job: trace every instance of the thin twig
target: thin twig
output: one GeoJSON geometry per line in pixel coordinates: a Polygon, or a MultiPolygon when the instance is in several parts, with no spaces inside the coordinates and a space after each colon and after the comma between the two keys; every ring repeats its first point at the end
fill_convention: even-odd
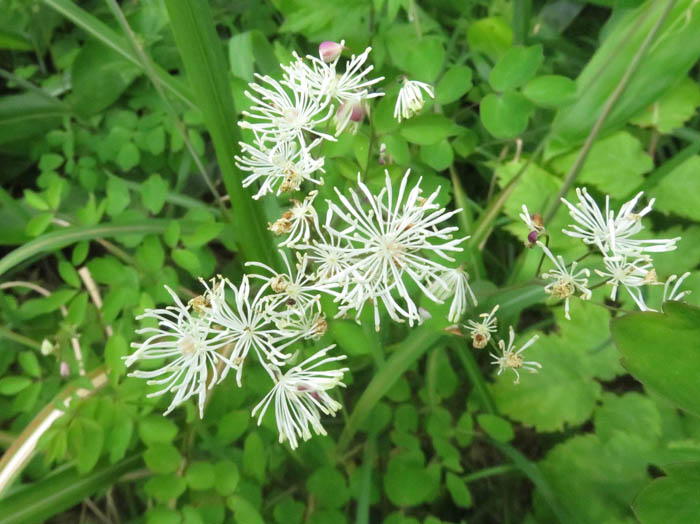
{"type": "MultiPolygon", "coordinates": [[[[94,305],[97,309],[100,317],[103,317],[102,312],[102,301],[98,286],[96,284],[87,266],[84,266],[77,271],[82,280],[94,305]]],[[[108,338],[114,334],[111,325],[104,325],[105,334],[106,334],[108,338]]]]}

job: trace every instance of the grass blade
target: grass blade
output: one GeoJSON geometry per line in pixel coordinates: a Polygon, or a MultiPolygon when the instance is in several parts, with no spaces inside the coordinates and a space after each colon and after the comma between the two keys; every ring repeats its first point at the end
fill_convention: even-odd
{"type": "Polygon", "coordinates": [[[237,152],[238,134],[234,124],[235,114],[233,99],[227,77],[227,67],[221,43],[216,33],[211,13],[207,2],[200,0],[166,0],[172,30],[197,104],[202,112],[206,126],[211,136],[220,166],[224,183],[232,204],[233,221],[238,230],[241,251],[244,259],[268,263],[274,265],[277,257],[262,212],[262,207],[252,200],[250,192],[241,186],[241,175],[234,162],[234,156],[237,152]]]}
{"type": "MultiPolygon", "coordinates": [[[[133,52],[125,39],[101,21],[69,0],[44,0],[45,4],[64,16],[76,25],[138,67],[143,67],[137,55],[133,52]]],[[[180,80],[171,76],[164,70],[156,66],[156,74],[165,87],[188,105],[194,107],[192,95],[180,80]]]]}
{"type": "Polygon", "coordinates": [[[12,251],[0,260],[0,276],[19,264],[38,254],[51,252],[80,241],[97,239],[107,237],[115,237],[134,234],[161,234],[170,222],[166,220],[149,220],[151,221],[128,224],[103,224],[95,226],[68,227],[64,229],[44,234],[12,251]]]}

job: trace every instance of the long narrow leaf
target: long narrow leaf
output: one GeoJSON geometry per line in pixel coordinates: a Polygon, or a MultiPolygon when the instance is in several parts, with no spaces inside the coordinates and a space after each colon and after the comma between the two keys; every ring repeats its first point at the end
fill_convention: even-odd
{"type": "MultiPolygon", "coordinates": [[[[70,0],[44,0],[45,4],[67,18],[79,27],[118,53],[123,57],[138,67],[143,67],[138,57],[132,50],[124,38],[97,18],[79,7],[70,0]]],[[[166,88],[187,104],[194,107],[192,95],[180,80],[169,75],[165,70],[156,66],[156,74],[166,88]]]]}
{"type": "Polygon", "coordinates": [[[170,222],[166,220],[148,220],[150,221],[131,224],[105,224],[94,226],[68,227],[59,231],[47,233],[31,241],[12,251],[0,260],[0,276],[12,268],[34,256],[43,253],[51,252],[77,242],[85,240],[92,240],[100,238],[137,234],[161,234],[170,222]]]}
{"type": "Polygon", "coordinates": [[[80,476],[74,468],[47,477],[5,499],[0,501],[0,524],[31,524],[45,521],[51,517],[58,514],[75,505],[86,498],[110,486],[122,475],[139,467],[141,458],[137,455],[126,459],[114,465],[97,468],[85,476],[80,476]]]}
{"type": "Polygon", "coordinates": [[[261,205],[256,204],[251,198],[251,193],[241,186],[241,175],[234,162],[238,137],[234,122],[235,114],[233,99],[227,78],[227,67],[221,43],[218,38],[208,4],[202,0],[166,0],[173,33],[184,64],[189,82],[213,142],[221,170],[224,183],[232,203],[234,224],[237,228],[243,259],[264,262],[274,265],[276,259],[271,238],[267,231],[261,205]]]}

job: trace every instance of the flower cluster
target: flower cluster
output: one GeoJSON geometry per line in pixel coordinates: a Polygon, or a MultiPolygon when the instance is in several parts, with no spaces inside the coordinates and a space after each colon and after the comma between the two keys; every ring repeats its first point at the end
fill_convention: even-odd
{"type": "MultiPolygon", "coordinates": [[[[176,306],[147,310],[140,318],[155,319],[159,325],[139,331],[150,335],[127,360],[129,367],[140,360],[167,359],[166,365],[154,371],[134,371],[130,375],[148,379],[149,383],[164,386],[153,394],[176,393],[166,413],[195,395],[202,417],[209,390],[231,372],[240,388],[246,363],[252,357],[268,372],[273,388],[252,411],[260,423],[270,405],[274,404],[280,442],[288,440],[292,448],[315,434],[325,434],[320,415],[334,415],[342,406],[328,391],[341,385],[346,368],[328,369],[345,356],[327,356],[334,346],[327,346],[299,364],[294,364],[301,349],[324,336],[328,325],[320,303],[323,294],[337,304],[337,317],[353,316],[357,322],[366,306],[372,308],[375,328],[379,331],[383,310],[395,322],[421,323],[427,314],[414,300],[416,290],[438,304],[451,299],[448,318],[456,323],[476,298],[470,287],[468,274],[451,258],[465,239],[452,237],[458,228],[446,224],[459,210],[448,211],[437,202],[440,189],[423,196],[420,176],[413,181],[408,169],[395,188],[387,170],[382,189],[373,193],[358,175],[357,187],[344,194],[336,188],[337,201],[328,201],[324,221],[314,206],[319,191],[311,190],[303,198],[291,199],[292,206],[268,227],[280,240],[280,260],[285,264],[282,272],[261,262],[247,262],[248,273],[236,284],[222,277],[204,283],[205,292],[185,306],[171,290],[176,306]]],[[[300,191],[305,184],[323,185],[325,158],[315,154],[323,140],[335,141],[338,134],[359,124],[369,113],[369,101],[384,94],[373,89],[384,78],[370,78],[373,66],[366,65],[371,48],[339,65],[345,43],[322,42],[318,56],[299,57],[295,52],[293,62],[282,66],[282,79],[258,75],[245,94],[252,102],[239,125],[251,132],[252,141],[240,143],[241,155],[234,157],[239,168],[248,173],[242,186],[258,185],[256,199],[265,195],[300,191]],[[334,121],[335,133],[329,131],[334,121]]],[[[404,79],[397,101],[396,118],[409,118],[421,110],[424,102],[422,91],[433,97],[432,86],[404,79]]]]}
{"type": "MultiPolygon", "coordinates": [[[[643,286],[659,284],[653,265],[653,255],[675,249],[680,237],[668,239],[650,239],[638,238],[643,229],[642,219],[652,210],[654,199],[639,211],[635,211],[642,196],[642,191],[621,206],[617,212],[611,208],[609,195],[605,197],[605,206],[602,210],[586,188],[576,188],[577,203],[562,199],[575,223],[562,230],[564,234],[579,239],[599,252],[603,258],[603,268],[595,269],[595,273],[605,279],[603,283],[611,285],[611,299],[616,301],[621,286],[642,311],[653,310],[646,302],[643,286]]],[[[554,281],[545,286],[545,292],[554,297],[565,301],[565,317],[569,319],[569,298],[579,292],[581,299],[590,299],[592,294],[588,281],[591,275],[588,269],[576,270],[577,260],[567,265],[561,256],[554,256],[545,243],[536,239],[541,236],[549,237],[539,215],[530,215],[524,205],[520,216],[529,228],[528,245],[538,245],[553,264],[554,268],[542,274],[542,278],[554,281]]],[[[681,300],[688,292],[679,292],[679,287],[686,275],[679,278],[673,274],[666,282],[663,300],[681,300]]]]}

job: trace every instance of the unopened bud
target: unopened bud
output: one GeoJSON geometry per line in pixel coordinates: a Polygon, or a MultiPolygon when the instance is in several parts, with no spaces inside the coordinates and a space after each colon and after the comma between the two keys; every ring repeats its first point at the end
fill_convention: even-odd
{"type": "Polygon", "coordinates": [[[68,363],[64,361],[63,360],[60,364],[60,373],[61,377],[65,378],[69,376],[70,374],[70,369],[68,363]]]}
{"type": "Polygon", "coordinates": [[[42,355],[47,356],[51,354],[55,351],[55,347],[54,344],[47,339],[44,339],[41,344],[40,351],[42,355]]]}
{"type": "Polygon", "coordinates": [[[533,224],[534,225],[538,228],[544,229],[544,222],[542,217],[540,213],[536,213],[530,216],[533,224]]]}
{"type": "Polygon", "coordinates": [[[332,62],[337,59],[345,48],[343,40],[340,44],[332,41],[323,41],[319,46],[319,54],[321,58],[324,62],[328,63],[332,62]]]}
{"type": "Polygon", "coordinates": [[[537,241],[538,235],[536,231],[531,231],[528,235],[526,245],[529,247],[533,247],[537,241]]]}

